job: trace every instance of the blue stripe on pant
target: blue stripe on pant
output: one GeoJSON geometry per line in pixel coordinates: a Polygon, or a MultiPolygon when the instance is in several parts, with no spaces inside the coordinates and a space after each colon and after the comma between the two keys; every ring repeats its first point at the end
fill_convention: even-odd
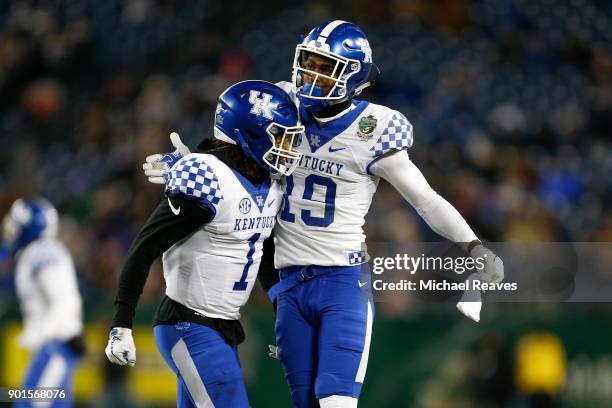
{"type": "Polygon", "coordinates": [[[283,280],[293,273],[301,273],[304,277],[301,283],[278,295],[276,330],[279,353],[294,404],[299,408],[319,407],[316,400],[332,395],[339,395],[359,398],[367,364],[374,308],[372,302],[369,275],[364,265],[341,267],[313,267],[280,271],[283,280]]]}
{"type": "MultiPolygon", "coordinates": [[[[61,400],[57,400],[52,403],[44,406],[52,408],[65,408],[73,406],[72,389],[72,376],[80,358],[65,343],[57,341],[53,341],[47,343],[42,346],[34,357],[29,366],[24,380],[23,387],[29,388],[42,387],[54,387],[64,390],[66,398],[61,400]]],[[[14,404],[15,408],[27,408],[35,406],[34,403],[27,401],[21,401],[14,404]]]]}
{"type": "Polygon", "coordinates": [[[157,346],[164,359],[177,376],[177,407],[182,408],[199,407],[233,407],[237,408],[250,407],[243,379],[236,348],[229,345],[220,333],[208,327],[190,322],[180,322],[176,324],[164,324],[155,326],[154,333],[157,346]]]}

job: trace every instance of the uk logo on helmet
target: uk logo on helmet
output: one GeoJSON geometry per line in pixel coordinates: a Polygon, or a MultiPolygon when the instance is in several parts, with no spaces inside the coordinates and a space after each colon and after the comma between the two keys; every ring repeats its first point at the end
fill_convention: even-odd
{"type": "Polygon", "coordinates": [[[363,51],[365,55],[364,60],[364,62],[369,63],[373,62],[372,61],[372,52],[371,48],[367,39],[363,38],[359,38],[356,42],[360,46],[362,53],[363,51]]]}
{"type": "Polygon", "coordinates": [[[270,120],[274,119],[272,111],[276,106],[276,104],[271,103],[272,95],[255,90],[251,90],[249,96],[249,102],[252,106],[250,113],[260,116],[260,115],[270,120]]]}

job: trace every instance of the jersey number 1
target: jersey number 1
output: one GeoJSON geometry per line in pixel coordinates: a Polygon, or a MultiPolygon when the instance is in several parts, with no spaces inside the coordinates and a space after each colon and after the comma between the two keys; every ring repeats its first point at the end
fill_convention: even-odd
{"type": "Polygon", "coordinates": [[[248,272],[250,268],[253,263],[253,255],[255,252],[255,244],[262,234],[257,233],[252,236],[248,239],[249,250],[247,254],[247,262],[244,267],[240,280],[235,282],[233,288],[234,291],[246,291],[248,283],[246,280],[248,276],[248,272]]]}

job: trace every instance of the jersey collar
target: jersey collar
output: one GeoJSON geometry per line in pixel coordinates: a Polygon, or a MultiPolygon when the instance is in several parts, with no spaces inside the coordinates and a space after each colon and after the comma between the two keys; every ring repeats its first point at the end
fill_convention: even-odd
{"type": "Polygon", "coordinates": [[[354,100],[351,106],[334,117],[322,120],[316,118],[305,109],[300,106],[300,118],[302,123],[306,129],[305,133],[310,147],[310,152],[315,153],[321,147],[325,145],[335,137],[345,131],[365,109],[370,104],[365,101],[354,100]]]}
{"type": "Polygon", "coordinates": [[[263,209],[268,196],[270,191],[271,184],[271,180],[269,177],[261,183],[256,185],[254,184],[236,170],[230,167],[233,172],[238,180],[251,197],[253,201],[258,208],[261,214],[263,213],[263,209]]]}

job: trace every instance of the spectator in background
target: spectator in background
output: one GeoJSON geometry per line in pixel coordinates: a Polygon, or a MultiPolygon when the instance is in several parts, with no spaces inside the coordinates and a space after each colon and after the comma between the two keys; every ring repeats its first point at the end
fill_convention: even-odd
{"type": "MultiPolygon", "coordinates": [[[[373,102],[400,107],[420,130],[413,157],[431,182],[488,240],[537,241],[611,241],[611,192],[608,174],[612,171],[612,152],[609,135],[612,121],[612,54],[610,50],[611,2],[555,1],[555,17],[538,1],[526,8],[500,1],[470,2],[385,1],[356,3],[349,10],[339,2],[316,2],[300,8],[291,3],[259,5],[241,0],[227,4],[190,0],[179,2],[143,1],[67,2],[54,0],[46,2],[5,1],[0,8],[0,138],[0,201],[5,204],[24,193],[24,186],[53,200],[75,227],[78,240],[67,242],[90,293],[109,297],[113,294],[106,281],[115,281],[120,262],[159,194],[155,186],[148,186],[137,170],[141,157],[163,150],[167,128],[176,129],[190,146],[208,132],[218,93],[231,83],[252,76],[276,81],[287,76],[286,62],[292,58],[288,47],[311,23],[336,15],[367,23],[364,28],[371,33],[375,57],[385,74],[374,90],[373,102]],[[96,203],[114,191],[121,191],[99,211],[96,203]],[[104,264],[100,265],[100,247],[105,248],[104,264]]],[[[392,198],[393,189],[387,189],[374,200],[365,234],[387,236],[377,215],[405,211],[401,202],[392,198]]],[[[410,219],[424,239],[432,239],[417,216],[410,219]]]]}

